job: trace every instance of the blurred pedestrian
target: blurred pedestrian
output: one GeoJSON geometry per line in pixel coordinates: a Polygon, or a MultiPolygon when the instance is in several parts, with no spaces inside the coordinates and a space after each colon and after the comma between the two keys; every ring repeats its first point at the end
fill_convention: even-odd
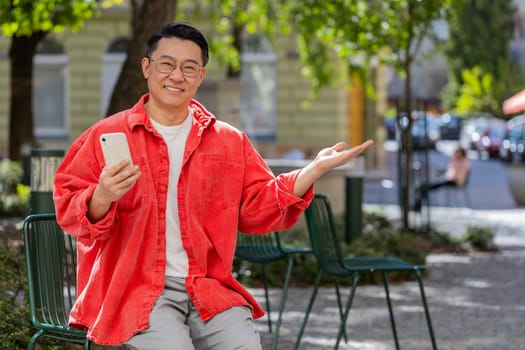
{"type": "Polygon", "coordinates": [[[455,150],[455,151],[448,164],[443,177],[427,184],[423,184],[416,189],[414,205],[413,207],[414,211],[421,211],[423,198],[428,199],[429,192],[446,186],[453,187],[460,187],[465,184],[470,174],[470,162],[467,156],[466,150],[460,147],[455,150]]]}

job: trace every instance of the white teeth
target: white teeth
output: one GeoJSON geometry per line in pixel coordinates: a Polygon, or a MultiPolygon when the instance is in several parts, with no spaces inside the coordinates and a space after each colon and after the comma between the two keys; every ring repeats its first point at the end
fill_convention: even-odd
{"type": "Polygon", "coordinates": [[[175,88],[167,86],[166,85],[166,89],[172,91],[178,92],[182,92],[182,89],[175,88]]]}

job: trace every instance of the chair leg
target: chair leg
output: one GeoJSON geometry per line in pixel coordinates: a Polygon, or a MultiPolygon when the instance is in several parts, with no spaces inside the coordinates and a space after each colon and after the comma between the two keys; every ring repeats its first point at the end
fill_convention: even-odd
{"type": "Polygon", "coordinates": [[[34,334],[30,340],[30,341],[28,344],[28,350],[33,350],[35,349],[39,339],[43,336],[44,336],[45,332],[42,330],[40,330],[34,334]]]}
{"type": "Polygon", "coordinates": [[[349,296],[347,302],[343,316],[340,325],[336,341],[334,348],[334,350],[338,350],[340,341],[343,334],[344,334],[346,338],[346,324],[349,312],[351,308],[356,289],[358,284],[359,278],[359,274],[355,272],[353,275],[352,280],[352,288],[349,296]]]}
{"type": "Polygon", "coordinates": [[[277,323],[275,327],[274,334],[272,338],[272,350],[276,350],[278,342],[280,327],[282,319],[282,315],[285,307],[289,283],[293,266],[293,256],[288,254],[288,262],[287,269],[283,286],[283,289],[281,295],[278,318],[277,323]]]}
{"type": "Polygon", "coordinates": [[[395,348],[398,350],[400,349],[399,344],[398,338],[395,321],[393,311],[392,305],[389,293],[388,282],[387,277],[387,273],[383,271],[382,274],[383,278],[383,282],[386,295],[386,299],[388,307],[391,325],[392,330],[395,343],[395,348]]]}
{"type": "Polygon", "coordinates": [[[428,328],[432,344],[432,349],[437,350],[437,347],[432,324],[429,310],[427,302],[423,284],[420,270],[419,269],[415,271],[419,286],[421,296],[423,305],[428,328]]]}
{"type": "MultiPolygon", "coordinates": [[[[338,279],[335,279],[335,286],[337,299],[341,322],[343,321],[344,314],[343,307],[341,302],[340,289],[340,284],[338,279]]],[[[345,343],[348,342],[347,334],[345,328],[344,333],[344,337],[345,343]]]]}
{"type": "Polygon", "coordinates": [[[273,333],[272,332],[271,313],[270,315],[271,310],[268,292],[268,282],[267,278],[266,267],[264,263],[261,263],[262,275],[265,297],[266,304],[266,308],[268,323],[269,333],[273,333]]]}
{"type": "Polygon", "coordinates": [[[306,326],[308,319],[310,313],[314,303],[321,281],[323,275],[323,271],[321,270],[318,274],[315,283],[313,291],[302,323],[293,349],[295,350],[299,349],[300,342],[306,326]]]}

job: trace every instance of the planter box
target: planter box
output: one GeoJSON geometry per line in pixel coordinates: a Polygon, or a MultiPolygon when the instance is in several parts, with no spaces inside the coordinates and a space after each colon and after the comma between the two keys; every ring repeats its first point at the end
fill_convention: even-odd
{"type": "Polygon", "coordinates": [[[507,181],[509,188],[510,192],[516,203],[519,207],[525,206],[525,166],[511,166],[506,167],[507,181]]]}

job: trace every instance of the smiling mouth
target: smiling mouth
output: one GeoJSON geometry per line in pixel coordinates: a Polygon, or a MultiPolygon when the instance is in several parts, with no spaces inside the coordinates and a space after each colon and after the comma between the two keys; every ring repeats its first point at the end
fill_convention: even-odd
{"type": "Polygon", "coordinates": [[[165,87],[168,91],[177,92],[183,92],[184,90],[182,89],[169,86],[165,86],[165,87]]]}

